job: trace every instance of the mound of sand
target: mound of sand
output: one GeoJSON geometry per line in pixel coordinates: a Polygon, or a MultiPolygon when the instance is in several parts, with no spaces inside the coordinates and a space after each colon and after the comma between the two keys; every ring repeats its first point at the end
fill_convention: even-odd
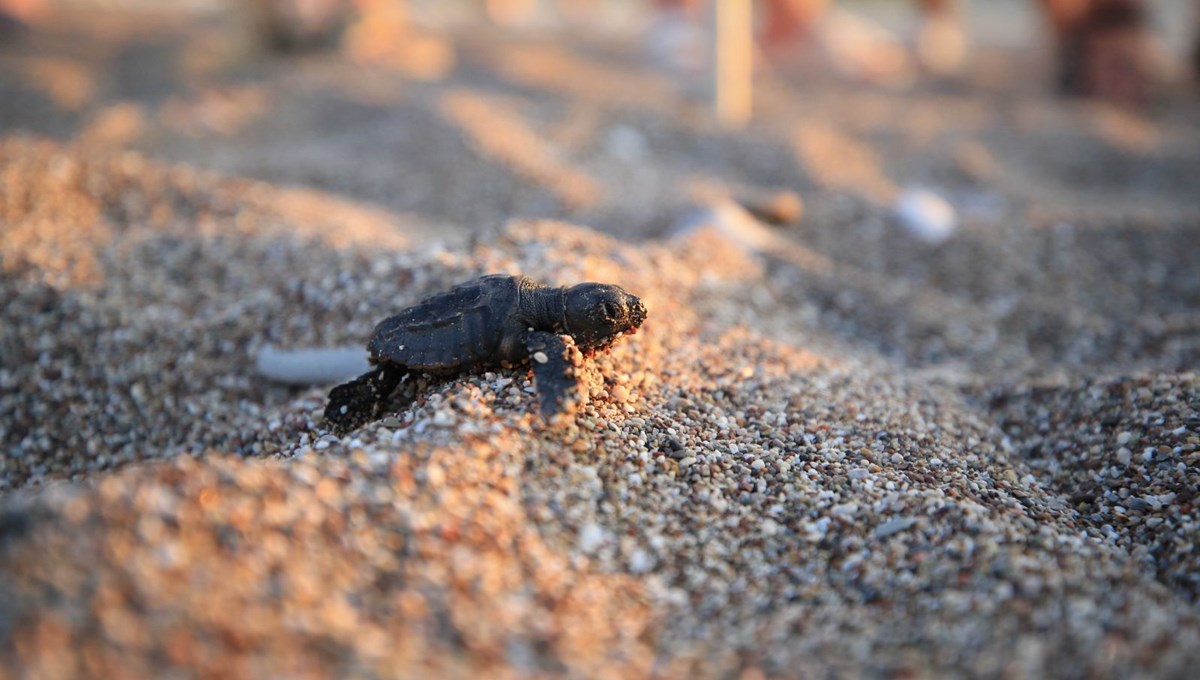
{"type": "MultiPolygon", "coordinates": [[[[116,219],[76,244],[90,274],[79,281],[46,277],[50,265],[7,245],[4,266],[3,372],[4,484],[24,489],[8,495],[0,524],[0,669],[22,668],[39,677],[143,677],[185,673],[224,677],[645,675],[846,674],[1182,675],[1200,659],[1200,622],[1193,604],[1196,552],[1189,547],[1197,452],[1194,375],[1175,376],[1169,389],[1132,387],[1120,393],[1122,414],[1159,413],[1152,427],[1117,421],[1082,403],[1107,388],[1081,388],[1048,398],[1076,405],[1066,423],[1030,417],[1045,400],[1017,389],[992,407],[1016,414],[1004,429],[956,391],[827,335],[796,298],[804,281],[828,288],[838,275],[753,256],[715,231],[700,229],[674,239],[629,245],[562,222],[519,222],[450,250],[440,244],[413,250],[368,239],[331,244],[303,231],[279,229],[274,199],[217,201],[247,187],[216,177],[195,191],[168,176],[145,194],[172,197],[162,219],[116,219]],[[295,393],[261,384],[250,369],[256,347],[360,343],[378,318],[449,285],[488,272],[523,273],[545,282],[614,281],[643,298],[651,314],[647,325],[581,370],[587,402],[568,425],[546,427],[533,416],[532,376],[520,369],[414,382],[392,416],[340,439],[320,430],[321,388],[295,393]],[[1135,512],[1117,511],[1096,479],[1155,474],[1135,512]],[[1037,459],[1032,434],[1046,443],[1078,437],[1115,459],[1063,457],[1050,468],[1037,459]],[[1157,545],[1159,528],[1175,541],[1166,573],[1137,554],[1137,545],[1157,545]],[[1167,412],[1160,404],[1181,389],[1190,397],[1167,412]]],[[[63,191],[98,210],[137,191],[110,192],[77,167],[63,191]]],[[[843,285],[865,296],[874,289],[851,276],[843,285]]],[[[50,153],[45,176],[71,159],[50,153]]]]}

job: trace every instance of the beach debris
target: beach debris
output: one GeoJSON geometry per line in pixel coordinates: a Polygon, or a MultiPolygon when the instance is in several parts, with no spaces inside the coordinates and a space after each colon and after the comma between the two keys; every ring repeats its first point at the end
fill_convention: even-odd
{"type": "Polygon", "coordinates": [[[930,190],[921,188],[909,188],[900,193],[893,207],[893,212],[902,228],[911,236],[929,245],[938,245],[949,239],[957,229],[957,213],[951,204],[938,194],[930,190]]]}
{"type": "Polygon", "coordinates": [[[798,224],[804,215],[804,200],[795,189],[779,186],[732,185],[724,181],[701,178],[696,178],[686,184],[683,190],[690,204],[704,207],[711,211],[720,212],[726,204],[732,203],[744,213],[763,224],[780,227],[798,224]]]}
{"type": "Polygon", "coordinates": [[[256,371],[262,376],[274,382],[290,385],[309,385],[343,381],[370,369],[361,347],[332,347],[285,350],[272,346],[265,346],[258,353],[255,359],[256,371]]]}
{"type": "Polygon", "coordinates": [[[758,220],[752,212],[734,200],[724,199],[690,210],[671,230],[672,235],[679,237],[699,231],[709,230],[718,235],[732,246],[747,252],[759,252],[771,249],[781,238],[764,224],[758,220]]]}
{"type": "Polygon", "coordinates": [[[737,196],[736,200],[752,215],[761,222],[775,226],[783,226],[799,223],[804,211],[803,199],[794,191],[785,189],[775,191],[751,193],[747,192],[737,196]]]}
{"type": "Polygon", "coordinates": [[[452,375],[483,366],[530,363],[534,372],[541,416],[549,422],[557,415],[569,412],[576,386],[574,359],[577,352],[591,354],[608,348],[621,335],[635,332],[647,316],[641,300],[613,284],[583,283],[568,287],[548,287],[523,276],[488,275],[430,297],[378,324],[367,347],[374,369],[332,390],[323,416],[335,432],[345,433],[378,418],[388,398],[408,373],[421,372],[436,375],[452,375]]]}

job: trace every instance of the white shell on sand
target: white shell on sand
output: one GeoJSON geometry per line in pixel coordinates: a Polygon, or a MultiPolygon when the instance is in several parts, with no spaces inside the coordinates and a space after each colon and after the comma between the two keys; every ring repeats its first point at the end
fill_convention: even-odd
{"type": "Polygon", "coordinates": [[[957,212],[947,200],[932,190],[920,188],[905,189],[897,198],[893,210],[896,219],[905,232],[914,238],[929,245],[938,245],[951,238],[958,226],[957,212]]]}

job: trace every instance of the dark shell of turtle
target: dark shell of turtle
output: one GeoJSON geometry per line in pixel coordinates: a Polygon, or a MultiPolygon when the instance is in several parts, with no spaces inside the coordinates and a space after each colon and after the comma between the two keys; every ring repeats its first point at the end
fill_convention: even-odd
{"type": "Polygon", "coordinates": [[[430,297],[394,316],[388,318],[377,324],[367,348],[375,361],[391,361],[413,369],[435,373],[459,371],[464,367],[491,360],[495,356],[503,325],[517,307],[521,278],[502,275],[492,275],[459,285],[450,290],[430,297]]]}

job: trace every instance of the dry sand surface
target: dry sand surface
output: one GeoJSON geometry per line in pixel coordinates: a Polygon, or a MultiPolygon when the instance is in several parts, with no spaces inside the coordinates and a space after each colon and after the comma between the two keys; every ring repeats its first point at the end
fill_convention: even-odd
{"type": "Polygon", "coordinates": [[[659,70],[632,59],[628,45],[452,32],[458,62],[432,81],[419,67],[352,66],[335,56],[209,64],[196,56],[215,34],[189,25],[149,37],[120,22],[86,39],[38,36],[0,59],[0,679],[92,677],[825,677],[830,676],[1185,677],[1200,664],[1200,377],[1200,198],[1200,105],[1174,98],[1146,115],[1046,98],[1037,82],[1000,81],[984,60],[967,85],[901,93],[857,89],[826,80],[769,83],[761,93],[761,125],[742,133],[715,130],[659,70]],[[481,273],[522,273],[547,283],[615,282],[642,298],[650,313],[644,329],[579,367],[584,404],[569,422],[547,427],[534,416],[533,378],[523,369],[407,383],[387,418],[338,439],[320,425],[326,386],[295,390],[269,384],[252,371],[259,348],[362,344],[380,317],[481,273]],[[677,207],[717,186],[736,191],[799,190],[806,215],[763,242],[713,227],[666,234],[677,207]],[[960,209],[961,229],[938,247],[909,240],[888,217],[888,201],[908,184],[934,185],[960,209]]]}

